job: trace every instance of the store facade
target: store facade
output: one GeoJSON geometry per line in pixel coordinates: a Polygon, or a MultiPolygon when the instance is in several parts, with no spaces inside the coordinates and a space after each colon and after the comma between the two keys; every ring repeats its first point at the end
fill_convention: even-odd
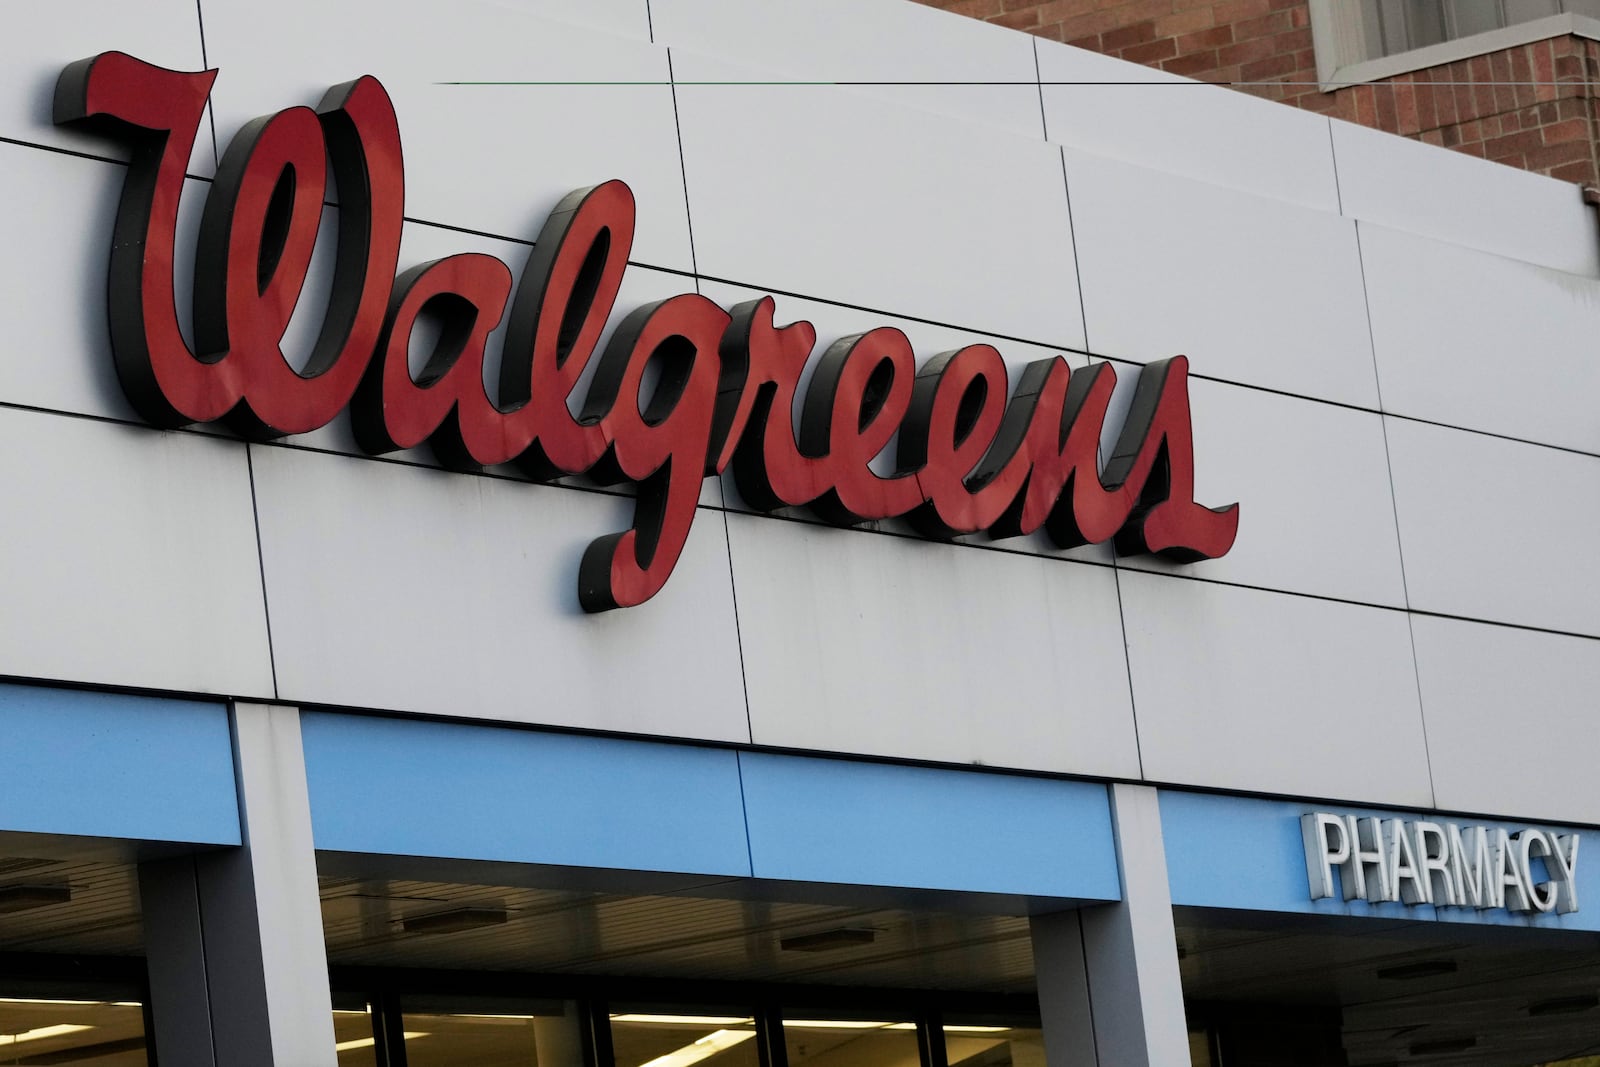
{"type": "Polygon", "coordinates": [[[1596,738],[1586,719],[1600,675],[1600,582],[1586,542],[1600,515],[1600,437],[1586,347],[1600,308],[1600,237],[1576,189],[901,2],[791,5],[672,0],[406,6],[69,3],[17,14],[0,77],[10,353],[0,363],[5,612],[0,713],[11,759],[0,781],[0,1062],[108,1064],[538,1064],[544,1067],[993,1067],[1077,1064],[1546,1064],[1600,1051],[1596,738]]]}

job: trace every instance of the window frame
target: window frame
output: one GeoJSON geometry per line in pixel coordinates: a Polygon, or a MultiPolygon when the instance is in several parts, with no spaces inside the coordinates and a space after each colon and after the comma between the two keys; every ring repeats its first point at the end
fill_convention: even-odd
{"type": "Polygon", "coordinates": [[[1570,35],[1600,41],[1600,19],[1576,13],[1561,13],[1396,54],[1367,58],[1363,6],[1348,0],[1308,0],[1319,87],[1327,93],[1350,85],[1363,84],[1556,37],[1570,35]]]}

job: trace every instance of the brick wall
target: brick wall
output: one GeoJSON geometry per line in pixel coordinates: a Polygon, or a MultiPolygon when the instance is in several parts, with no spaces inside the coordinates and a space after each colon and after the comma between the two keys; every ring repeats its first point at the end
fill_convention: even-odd
{"type": "Polygon", "coordinates": [[[1567,35],[1373,83],[1324,92],[1318,87],[1307,0],[918,0],[923,3],[1203,81],[1228,83],[1246,92],[1570,181],[1600,183],[1600,107],[1590,86],[1600,79],[1600,43],[1567,35]]]}

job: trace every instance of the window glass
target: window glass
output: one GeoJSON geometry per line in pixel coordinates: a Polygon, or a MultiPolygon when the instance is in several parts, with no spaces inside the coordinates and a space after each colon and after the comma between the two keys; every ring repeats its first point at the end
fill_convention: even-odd
{"type": "MultiPolygon", "coordinates": [[[[1371,58],[1419,49],[1448,40],[1461,39],[1565,12],[1600,16],[1600,0],[1360,0],[1361,29],[1371,58]]],[[[1347,0],[1332,0],[1337,5],[1347,0]]]]}
{"type": "Polygon", "coordinates": [[[401,1003],[401,1021],[408,1067],[584,1067],[580,1018],[576,1001],[511,999],[404,997],[401,1003]]]}
{"type": "Polygon", "coordinates": [[[92,1064],[96,1067],[147,1067],[145,1045],[143,1010],[139,1003],[86,1000],[0,997],[0,1063],[92,1064]]]}
{"type": "MultiPolygon", "coordinates": [[[[339,1067],[377,1067],[377,1062],[371,1014],[367,1008],[350,1004],[333,1009],[333,1018],[335,1045],[339,1067]]],[[[339,1003],[341,998],[336,998],[335,1003],[339,1003]]]]}
{"type": "Polygon", "coordinates": [[[953,1019],[947,1019],[944,1028],[946,1055],[950,1067],[1046,1067],[1042,1032],[1036,1022],[1026,1025],[1010,1025],[999,1019],[953,1019]]]}
{"type": "Polygon", "coordinates": [[[753,1012],[723,1008],[685,1009],[681,1004],[668,1009],[649,1005],[619,1005],[609,1018],[615,1067],[690,1067],[701,1063],[708,1067],[760,1067],[753,1012]]]}
{"type": "Polygon", "coordinates": [[[783,1027],[789,1067],[921,1067],[916,1024],[908,1017],[891,1014],[862,1015],[858,1012],[835,1012],[806,1009],[784,1012],[783,1027]]]}

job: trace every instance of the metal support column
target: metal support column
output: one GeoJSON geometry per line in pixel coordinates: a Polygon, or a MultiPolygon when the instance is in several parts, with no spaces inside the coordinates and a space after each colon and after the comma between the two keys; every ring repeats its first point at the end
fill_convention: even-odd
{"type": "Polygon", "coordinates": [[[1109,787],[1122,893],[1121,902],[1034,918],[1032,936],[1047,1059],[1052,1067],[1178,1067],[1190,1062],[1170,896],[1156,789],[1145,786],[1119,784],[1109,787]]]}
{"type": "Polygon", "coordinates": [[[142,864],[140,875],[157,1049],[162,1067],[336,1067],[329,987],[298,708],[236,703],[230,710],[243,848],[142,864]]]}

